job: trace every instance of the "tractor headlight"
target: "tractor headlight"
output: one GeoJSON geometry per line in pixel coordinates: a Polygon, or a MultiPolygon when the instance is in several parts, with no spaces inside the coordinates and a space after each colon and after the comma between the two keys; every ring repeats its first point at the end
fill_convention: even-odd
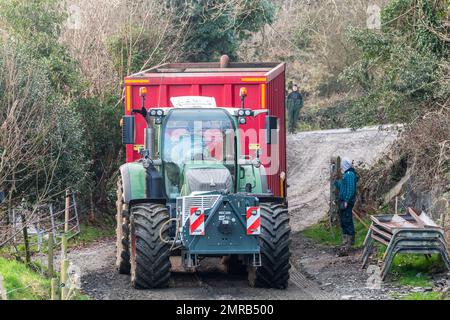
{"type": "Polygon", "coordinates": [[[244,117],[239,117],[239,124],[244,125],[247,123],[246,118],[244,117]]]}
{"type": "Polygon", "coordinates": [[[251,110],[246,110],[245,112],[245,116],[251,116],[252,113],[251,110]]]}
{"type": "Polygon", "coordinates": [[[149,112],[150,116],[155,117],[162,117],[164,115],[164,111],[160,109],[151,109],[149,112]]]}
{"type": "Polygon", "coordinates": [[[161,117],[156,117],[155,120],[155,124],[157,125],[161,125],[163,121],[163,118],[161,117]]]}
{"type": "Polygon", "coordinates": [[[241,109],[238,111],[238,116],[241,117],[245,116],[245,110],[241,109]]]}

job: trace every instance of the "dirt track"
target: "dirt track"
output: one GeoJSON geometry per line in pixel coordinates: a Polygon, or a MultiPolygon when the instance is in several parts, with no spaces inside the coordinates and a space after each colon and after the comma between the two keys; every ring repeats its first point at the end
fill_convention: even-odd
{"type": "Polygon", "coordinates": [[[385,285],[381,290],[366,289],[366,283],[369,276],[360,269],[359,251],[354,251],[349,257],[337,257],[333,248],[317,246],[299,234],[293,234],[291,262],[292,266],[289,286],[288,290],[259,289],[249,288],[246,276],[231,276],[224,273],[219,264],[211,264],[218,261],[209,261],[209,266],[200,270],[196,273],[187,273],[173,272],[169,288],[158,290],[136,290],[131,287],[129,275],[118,275],[114,267],[115,251],[114,239],[105,239],[88,247],[71,250],[68,258],[81,269],[82,283],[82,291],[93,299],[106,300],[179,300],[183,299],[190,300],[200,299],[231,300],[238,299],[247,300],[275,300],[279,299],[294,300],[377,299],[391,299],[390,292],[399,292],[400,288],[385,285]]]}
{"type": "Polygon", "coordinates": [[[196,273],[187,273],[173,272],[170,284],[170,288],[162,290],[136,290],[131,287],[129,275],[119,275],[114,268],[115,254],[114,239],[109,239],[87,248],[73,250],[69,256],[72,262],[79,266],[82,271],[82,291],[95,299],[109,300],[158,299],[210,299],[221,300],[244,299],[261,299],[265,300],[286,299],[336,299],[336,296],[320,289],[316,282],[306,277],[304,273],[299,270],[299,266],[293,266],[291,274],[291,282],[288,290],[276,290],[256,289],[248,287],[246,276],[231,276],[224,273],[217,263],[215,268],[211,263],[219,261],[210,261],[210,266],[200,270],[196,273]]]}
{"type": "Polygon", "coordinates": [[[376,127],[370,127],[355,131],[344,129],[304,132],[287,136],[288,186],[288,196],[291,219],[291,225],[294,231],[299,231],[318,222],[327,214],[329,206],[329,174],[330,157],[335,156],[347,157],[352,160],[369,164],[373,164],[393,142],[397,136],[397,131],[391,130],[380,130],[376,127]]]}

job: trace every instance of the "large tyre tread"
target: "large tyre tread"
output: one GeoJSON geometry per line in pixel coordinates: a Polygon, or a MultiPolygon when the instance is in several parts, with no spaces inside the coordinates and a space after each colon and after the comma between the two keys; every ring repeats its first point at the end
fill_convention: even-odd
{"type": "Polygon", "coordinates": [[[135,288],[140,289],[161,288],[168,287],[170,275],[170,247],[160,239],[160,231],[163,227],[162,234],[165,239],[168,235],[168,223],[169,215],[166,207],[158,204],[139,204],[132,208],[131,222],[132,228],[131,232],[133,241],[135,240],[135,247],[131,247],[135,250],[135,256],[133,252],[131,263],[132,284],[135,288]]]}
{"type": "Polygon", "coordinates": [[[116,204],[117,208],[116,219],[117,223],[116,234],[116,266],[119,274],[130,274],[130,270],[131,266],[130,262],[129,229],[129,220],[123,217],[123,213],[125,209],[125,205],[123,201],[123,188],[121,178],[118,179],[117,186],[117,202],[116,204]]]}
{"type": "Polygon", "coordinates": [[[261,258],[262,266],[255,268],[250,266],[249,281],[251,286],[269,288],[286,289],[289,281],[289,271],[291,266],[289,261],[291,255],[289,247],[291,241],[290,236],[289,215],[286,207],[278,204],[267,204],[263,203],[261,206],[261,233],[260,238],[261,258]]]}

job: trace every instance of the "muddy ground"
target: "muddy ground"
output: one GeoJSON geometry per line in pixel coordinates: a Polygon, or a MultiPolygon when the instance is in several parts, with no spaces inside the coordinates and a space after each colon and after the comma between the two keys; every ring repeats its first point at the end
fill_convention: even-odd
{"type": "Polygon", "coordinates": [[[372,290],[366,288],[369,276],[365,271],[360,269],[360,250],[355,250],[347,257],[337,257],[334,248],[318,246],[298,233],[293,235],[291,264],[292,264],[290,284],[288,290],[257,289],[248,287],[246,276],[231,276],[225,273],[219,261],[211,260],[197,272],[193,273],[179,272],[173,272],[169,288],[160,290],[136,290],[131,287],[129,276],[118,274],[115,269],[115,248],[114,239],[105,239],[87,247],[74,249],[69,254],[69,258],[81,271],[81,291],[94,299],[106,300],[187,299],[205,299],[226,300],[241,299],[260,300],[293,299],[297,300],[376,299],[393,299],[392,293],[405,294],[409,291],[385,283],[381,289],[372,290]]]}
{"type": "MultiPolygon", "coordinates": [[[[115,248],[114,239],[107,239],[89,247],[77,249],[70,252],[69,259],[81,268],[82,274],[82,291],[94,299],[118,300],[125,299],[129,300],[138,299],[210,299],[221,300],[244,299],[309,299],[336,299],[336,296],[320,288],[314,280],[307,277],[296,264],[292,269],[292,280],[288,290],[278,290],[256,289],[248,287],[246,276],[231,276],[226,273],[219,260],[212,259],[205,262],[197,272],[191,273],[176,271],[172,273],[169,289],[153,290],[136,290],[131,287],[129,275],[120,275],[116,272],[114,264],[115,260],[115,248]]],[[[174,261],[175,266],[178,261],[174,261]]]]}

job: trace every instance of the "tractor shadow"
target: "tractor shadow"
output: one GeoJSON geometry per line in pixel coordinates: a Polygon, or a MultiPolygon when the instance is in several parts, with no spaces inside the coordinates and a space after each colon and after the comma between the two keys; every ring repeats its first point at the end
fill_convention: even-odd
{"type": "Polygon", "coordinates": [[[169,285],[170,288],[183,288],[204,287],[208,286],[215,287],[247,287],[247,274],[229,274],[226,267],[221,258],[205,258],[200,262],[200,266],[193,270],[187,270],[182,266],[180,257],[173,257],[171,260],[172,266],[171,273],[171,277],[169,285]]]}

